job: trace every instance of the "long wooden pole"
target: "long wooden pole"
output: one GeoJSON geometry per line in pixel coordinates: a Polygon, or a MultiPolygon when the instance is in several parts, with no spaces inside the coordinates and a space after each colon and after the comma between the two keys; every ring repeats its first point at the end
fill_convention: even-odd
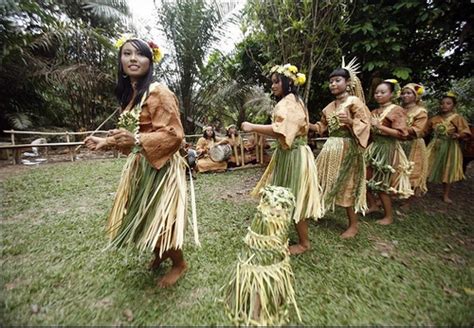
{"type": "MultiPolygon", "coordinates": [[[[102,126],[115,115],[120,108],[121,107],[117,107],[115,111],[100,124],[89,136],[93,136],[97,131],[99,131],[102,126]]],[[[82,147],[82,145],[78,145],[80,146],[76,147],[75,151],[79,151],[77,150],[82,147]]]]}

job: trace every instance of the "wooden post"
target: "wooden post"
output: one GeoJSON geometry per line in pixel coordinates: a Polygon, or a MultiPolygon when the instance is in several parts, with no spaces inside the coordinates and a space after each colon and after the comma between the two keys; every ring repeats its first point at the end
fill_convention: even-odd
{"type": "Polygon", "coordinates": [[[265,137],[262,135],[261,134],[260,141],[260,163],[262,164],[264,163],[264,159],[263,155],[264,151],[264,145],[265,137]]]}
{"type": "MultiPolygon", "coordinates": [[[[68,146],[70,157],[71,161],[74,161],[75,153],[74,149],[73,148],[68,146]]],[[[67,130],[65,134],[66,136],[66,142],[69,143],[70,143],[70,136],[68,131],[67,130]]]]}
{"type": "MultiPolygon", "coordinates": [[[[19,158],[18,152],[17,149],[13,149],[12,152],[12,161],[13,165],[18,164],[17,162],[19,158]]],[[[9,133],[11,133],[11,142],[14,146],[15,145],[15,141],[14,130],[13,130],[9,133]]]]}
{"type": "Polygon", "coordinates": [[[233,144],[233,150],[235,158],[236,164],[237,166],[240,165],[239,160],[239,154],[237,150],[237,148],[236,139],[234,134],[231,135],[233,144]]]}
{"type": "Polygon", "coordinates": [[[255,148],[256,154],[256,160],[258,164],[260,162],[259,157],[260,154],[259,149],[259,135],[256,133],[254,133],[255,148]]]}
{"type": "Polygon", "coordinates": [[[239,142],[241,153],[241,157],[242,161],[241,162],[241,166],[244,166],[245,164],[245,157],[243,141],[243,137],[241,135],[239,141],[239,142]]]}

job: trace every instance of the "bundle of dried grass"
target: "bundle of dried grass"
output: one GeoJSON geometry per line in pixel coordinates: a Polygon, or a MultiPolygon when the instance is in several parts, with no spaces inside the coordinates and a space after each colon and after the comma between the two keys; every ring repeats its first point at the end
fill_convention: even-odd
{"type": "Polygon", "coordinates": [[[235,268],[231,273],[230,282],[222,288],[224,306],[230,318],[237,325],[243,324],[248,325],[281,325],[287,323],[289,319],[289,309],[292,304],[301,322],[301,317],[297,306],[293,286],[294,277],[290,263],[288,247],[288,228],[291,222],[292,214],[296,201],[288,188],[273,186],[267,186],[261,190],[261,200],[256,214],[247,234],[244,239],[245,247],[240,255],[235,268]]]}

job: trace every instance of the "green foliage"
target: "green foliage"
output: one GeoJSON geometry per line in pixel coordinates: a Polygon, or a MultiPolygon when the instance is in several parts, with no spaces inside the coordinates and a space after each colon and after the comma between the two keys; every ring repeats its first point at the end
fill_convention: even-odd
{"type": "Polygon", "coordinates": [[[395,77],[402,83],[414,81],[419,82],[434,89],[445,89],[447,80],[463,78],[470,75],[472,70],[472,10],[474,5],[461,1],[451,1],[439,0],[429,1],[407,0],[393,1],[387,1],[370,2],[356,1],[353,6],[349,22],[350,27],[344,36],[342,51],[350,57],[357,56],[363,65],[361,79],[367,90],[369,102],[375,85],[382,79],[395,77]]]}
{"type": "MultiPolygon", "coordinates": [[[[49,126],[58,126],[75,129],[95,127],[111,110],[113,99],[113,83],[116,67],[110,39],[124,28],[115,17],[98,16],[91,11],[100,6],[104,12],[106,6],[114,6],[110,12],[127,14],[126,1],[78,1],[74,0],[64,1],[35,1],[25,0],[19,2],[7,1],[0,9],[2,14],[0,21],[2,48],[0,74],[0,94],[5,101],[0,104],[0,114],[1,118],[26,116],[38,128],[49,126]]],[[[2,119],[1,128],[6,128],[11,120],[2,119]]]]}

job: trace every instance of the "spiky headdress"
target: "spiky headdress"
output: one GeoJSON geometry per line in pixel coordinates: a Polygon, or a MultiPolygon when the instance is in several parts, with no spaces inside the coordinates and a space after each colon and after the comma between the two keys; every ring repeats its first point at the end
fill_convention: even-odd
{"type": "Polygon", "coordinates": [[[354,57],[346,66],[344,55],[342,58],[342,62],[341,67],[349,72],[350,78],[351,81],[349,86],[350,88],[349,94],[356,96],[362,100],[365,104],[365,98],[361,82],[357,75],[359,72],[360,64],[356,62],[358,58],[354,57]]]}

